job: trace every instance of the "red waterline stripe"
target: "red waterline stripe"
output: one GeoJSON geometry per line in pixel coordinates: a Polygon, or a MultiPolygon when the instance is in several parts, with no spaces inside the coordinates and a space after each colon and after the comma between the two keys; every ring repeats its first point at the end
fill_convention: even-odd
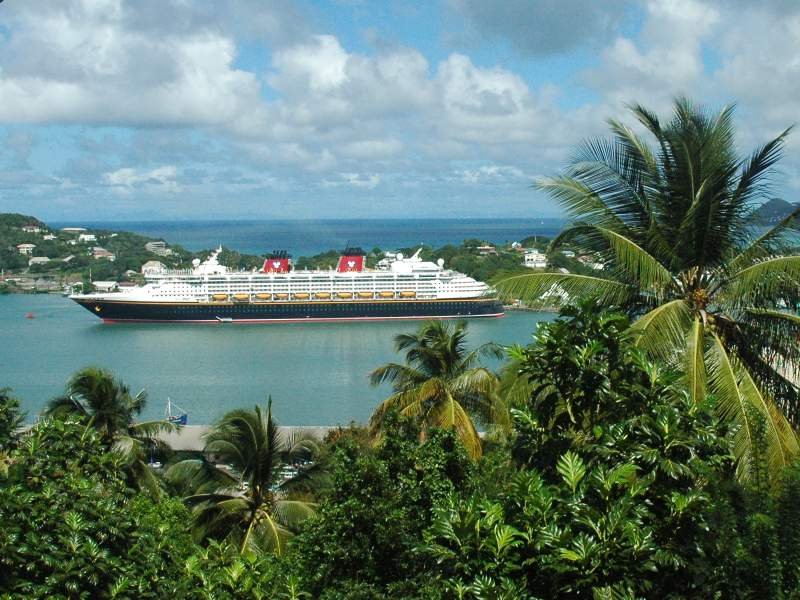
{"type": "Polygon", "coordinates": [[[503,318],[506,313],[492,313],[494,314],[473,315],[427,316],[366,317],[319,318],[310,317],[299,319],[233,319],[232,321],[206,320],[126,319],[101,319],[105,323],[111,324],[131,322],[148,323],[173,323],[196,324],[237,324],[278,323],[323,322],[360,321],[418,320],[436,320],[470,318],[503,318]]]}

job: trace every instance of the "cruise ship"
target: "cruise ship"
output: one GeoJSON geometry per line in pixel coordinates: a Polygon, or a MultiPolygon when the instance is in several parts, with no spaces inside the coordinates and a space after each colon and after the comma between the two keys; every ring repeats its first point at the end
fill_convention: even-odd
{"type": "Polygon", "coordinates": [[[503,307],[493,290],[484,283],[445,267],[441,258],[436,263],[420,259],[420,250],[409,258],[399,254],[383,269],[366,269],[365,253],[359,248],[348,248],[340,256],[335,270],[295,270],[287,252],[277,252],[267,257],[261,270],[234,271],[219,263],[220,247],[202,262],[195,258],[192,269],[146,271],[144,285],[111,292],[73,295],[69,297],[105,322],[143,322],[258,323],[314,320],[318,321],[498,317],[503,316],[503,307]]]}

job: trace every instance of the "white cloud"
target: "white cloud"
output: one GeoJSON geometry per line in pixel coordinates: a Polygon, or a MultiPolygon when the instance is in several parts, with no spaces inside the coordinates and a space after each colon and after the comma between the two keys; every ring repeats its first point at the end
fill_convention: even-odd
{"type": "Polygon", "coordinates": [[[182,125],[215,124],[228,122],[257,107],[260,102],[260,85],[254,74],[233,68],[236,51],[235,42],[220,32],[206,29],[168,35],[155,35],[150,31],[130,28],[132,5],[109,0],[102,2],[83,0],[44,6],[36,1],[11,13],[11,36],[0,47],[0,96],[3,100],[0,122],[40,122],[182,125]]]}
{"type": "Polygon", "coordinates": [[[323,180],[323,187],[334,187],[347,186],[371,190],[375,189],[381,182],[381,177],[376,174],[369,174],[369,175],[354,173],[338,173],[339,179],[333,180],[323,180]]]}
{"type": "Polygon", "coordinates": [[[518,183],[526,178],[529,182],[532,178],[528,176],[520,169],[514,166],[504,165],[484,165],[476,169],[467,169],[456,171],[456,178],[462,182],[468,184],[477,184],[482,182],[499,183],[518,183]]]}
{"type": "Polygon", "coordinates": [[[601,53],[601,66],[586,73],[586,80],[596,89],[601,91],[615,114],[627,103],[638,102],[658,110],[667,110],[672,99],[677,95],[700,96],[708,87],[705,80],[703,53],[703,41],[713,30],[719,19],[719,11],[701,0],[650,0],[646,5],[647,16],[642,30],[636,39],[619,36],[601,53]]]}
{"type": "Polygon", "coordinates": [[[144,171],[129,167],[121,168],[105,174],[104,178],[107,183],[118,191],[125,193],[129,192],[132,188],[141,186],[156,187],[161,191],[173,193],[179,191],[180,188],[176,180],[177,174],[177,168],[171,164],[153,169],[144,171]]]}

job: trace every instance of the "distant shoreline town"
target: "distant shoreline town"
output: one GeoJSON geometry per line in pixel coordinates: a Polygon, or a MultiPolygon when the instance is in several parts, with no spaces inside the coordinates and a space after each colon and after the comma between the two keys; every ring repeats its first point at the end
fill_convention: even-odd
{"type": "MultiPolygon", "coordinates": [[[[74,226],[54,228],[31,216],[12,214],[0,214],[0,293],[70,293],[76,291],[107,291],[141,284],[146,273],[160,270],[188,268],[194,259],[206,257],[211,250],[191,252],[176,244],[129,232],[74,226]]],[[[573,272],[590,271],[603,268],[595,256],[577,255],[569,249],[549,258],[545,252],[550,239],[542,236],[532,236],[509,244],[494,244],[478,239],[465,240],[459,245],[447,245],[440,248],[422,247],[422,253],[427,259],[442,258],[453,268],[483,281],[490,281],[503,274],[523,273],[533,269],[556,269],[573,272]]],[[[233,269],[249,270],[261,267],[262,256],[241,253],[225,248],[220,256],[221,263],[233,269]]],[[[308,257],[300,257],[295,264],[295,269],[334,268],[338,256],[337,249],[308,257]]],[[[396,248],[389,251],[374,247],[365,257],[369,268],[385,268],[397,252],[408,251],[417,248],[396,248]]]]}

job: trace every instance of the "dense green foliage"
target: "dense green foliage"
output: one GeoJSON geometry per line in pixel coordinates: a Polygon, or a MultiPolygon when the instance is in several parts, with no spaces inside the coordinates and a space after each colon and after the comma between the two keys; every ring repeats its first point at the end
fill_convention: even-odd
{"type": "Polygon", "coordinates": [[[588,140],[563,174],[542,180],[538,186],[556,199],[575,222],[551,243],[551,253],[566,244],[601,256],[604,269],[591,276],[572,273],[533,273],[508,279],[498,285],[514,297],[535,300],[557,287],[571,299],[595,296],[606,306],[621,305],[636,319],[637,344],[652,358],[680,369],[692,399],[699,404],[707,394],[714,394],[717,413],[732,428],[740,478],[747,479],[753,459],[756,420],[765,422],[764,453],[773,480],[800,455],[795,428],[800,422],[800,319],[793,310],[800,306],[800,256],[790,243],[800,227],[800,207],[795,206],[785,217],[764,231],[754,227],[753,210],[769,194],[769,179],[782,153],[788,130],[742,159],[737,153],[732,107],[712,113],[679,98],[668,123],[638,104],[631,111],[654,145],[621,122],[610,120],[613,140],[588,140]]]}
{"type": "Polygon", "coordinates": [[[431,550],[443,565],[454,589],[464,588],[472,598],[491,593],[511,598],[585,596],[608,587],[647,597],[700,596],[716,586],[713,559],[716,549],[708,533],[713,491],[708,489],[709,480],[725,480],[733,472],[730,452],[708,407],[694,403],[676,384],[676,377],[647,362],[633,345],[625,316],[586,309],[566,311],[564,319],[540,327],[533,346],[517,352],[521,370],[529,376],[532,388],[529,404],[515,414],[516,437],[512,450],[519,469],[502,493],[489,498],[481,491],[466,500],[453,499],[440,509],[431,534],[431,550]]]}
{"type": "Polygon", "coordinates": [[[20,409],[19,401],[11,395],[11,390],[3,387],[0,391],[0,454],[9,451],[14,445],[18,436],[17,433],[23,419],[20,409]]]}
{"type": "Polygon", "coordinates": [[[146,498],[135,496],[125,483],[120,456],[107,452],[99,434],[79,423],[45,419],[34,426],[21,445],[11,453],[11,464],[7,478],[0,487],[0,589],[16,597],[39,598],[58,596],[64,597],[133,596],[144,598],[164,597],[179,579],[182,558],[193,549],[184,526],[189,514],[179,501],[169,500],[156,505],[146,498]]]}
{"type": "Polygon", "coordinates": [[[434,433],[422,445],[418,444],[418,430],[411,422],[399,420],[392,414],[387,418],[391,426],[382,444],[376,449],[359,446],[347,437],[336,444],[331,466],[332,488],[325,497],[318,515],[310,520],[303,532],[293,542],[294,557],[304,584],[314,598],[427,598],[427,560],[415,550],[424,530],[429,526],[435,506],[455,490],[468,485],[473,467],[452,432],[440,431],[434,433]]]}
{"type": "MultiPolygon", "coordinates": [[[[6,470],[0,479],[0,593],[13,597],[325,598],[330,599],[560,598],[565,597],[630,598],[796,598],[800,571],[800,465],[785,469],[777,481],[771,480],[763,441],[768,425],[754,416],[755,450],[746,487],[737,481],[729,431],[719,422],[710,399],[694,402],[678,374],[649,361],[637,346],[626,316],[587,303],[538,328],[532,345],[512,351],[513,364],[524,384],[510,433],[484,442],[484,456],[471,460],[454,430],[426,426],[422,438],[418,421],[387,411],[379,443],[359,427],[336,430],[299,477],[282,482],[276,475],[295,442],[279,447],[269,411],[233,411],[214,429],[202,460],[178,463],[170,469],[173,495],[157,501],[139,491],[119,446],[109,442],[132,425],[125,408],[133,398],[115,378],[90,379],[108,402],[94,421],[79,411],[55,412],[20,437],[12,435],[19,411],[14,401],[4,403],[6,470]],[[296,536],[278,535],[281,555],[261,529],[271,522],[282,527],[284,490],[314,497],[315,515],[290,527],[296,536]]],[[[89,408],[89,382],[74,400],[89,408]]]]}

